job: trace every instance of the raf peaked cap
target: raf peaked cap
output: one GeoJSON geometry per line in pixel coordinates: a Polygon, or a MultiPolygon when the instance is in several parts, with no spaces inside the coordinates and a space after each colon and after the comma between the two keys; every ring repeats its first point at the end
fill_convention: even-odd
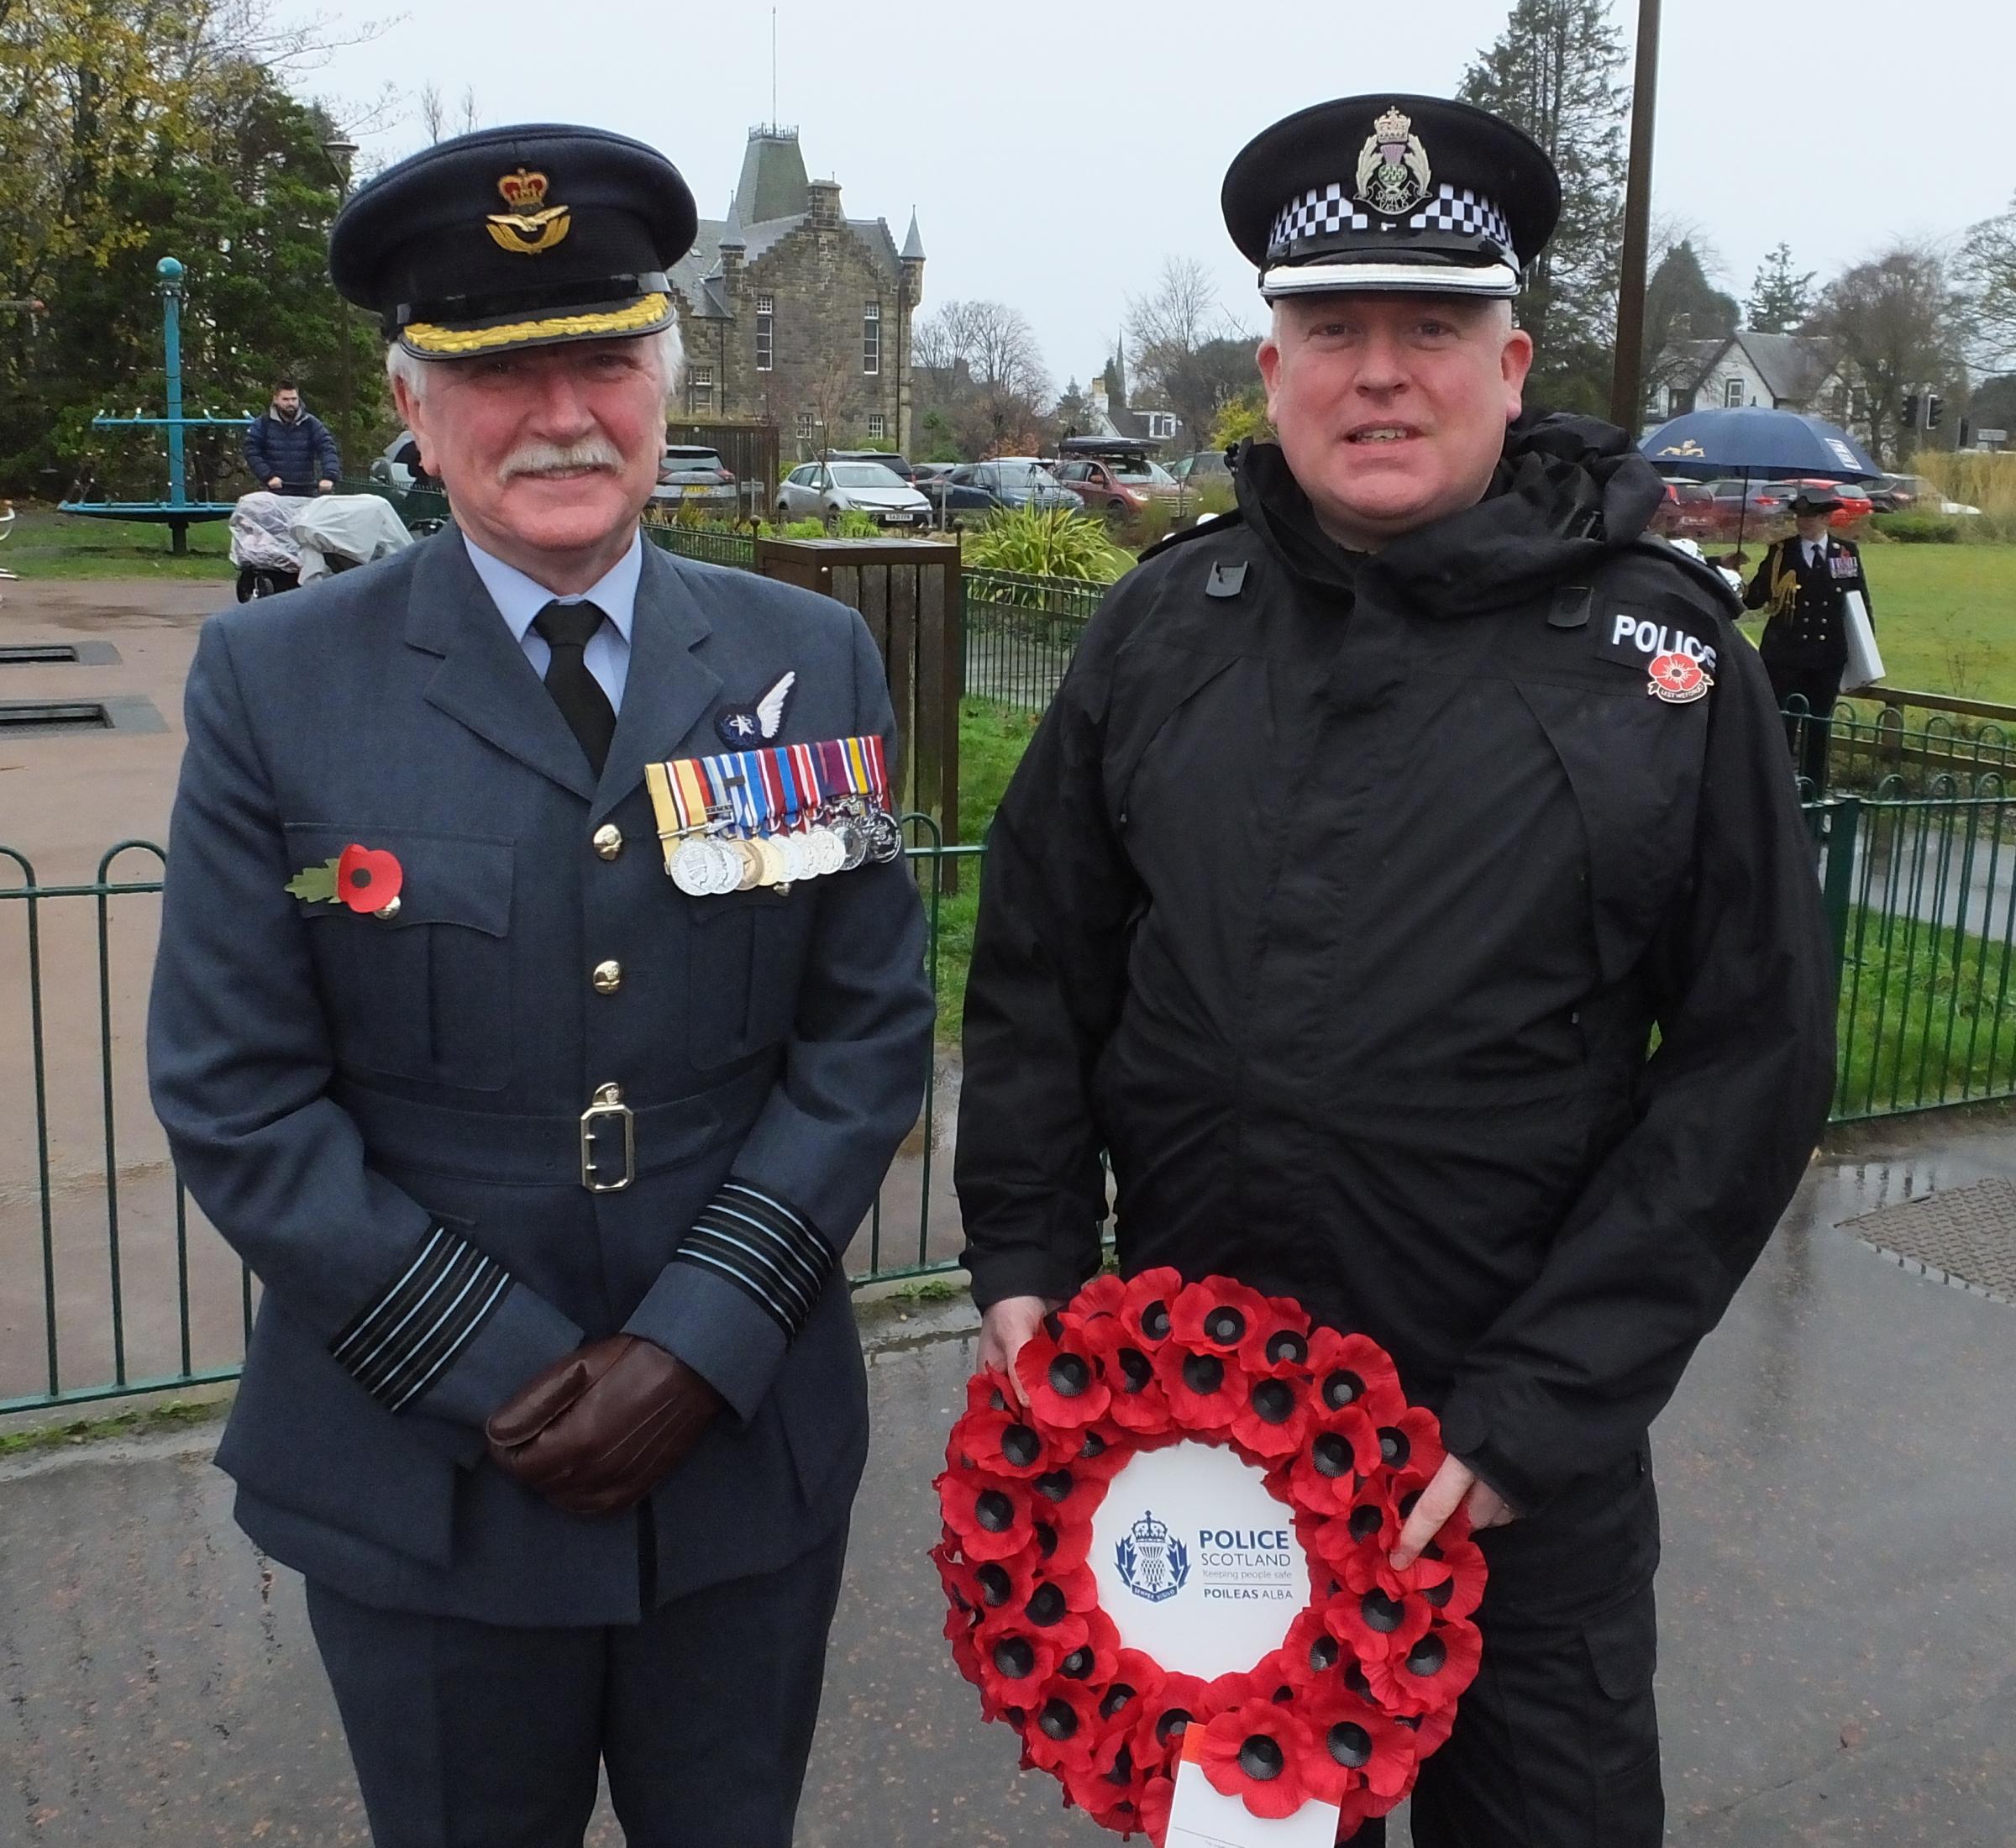
{"type": "Polygon", "coordinates": [[[339,213],[330,235],[331,278],[344,297],[378,314],[384,334],[423,358],[448,359],[580,339],[645,335],[665,327],[675,316],[667,271],[691,246],[697,229],[695,201],[676,168],[654,148],[613,133],[590,128],[537,123],[483,130],[442,142],[390,168],[359,191],[339,213]]]}
{"type": "Polygon", "coordinates": [[[1305,109],[1262,132],[1234,159],[1224,181],[1221,207],[1233,242],[1258,268],[1261,294],[1268,299],[1302,293],[1381,291],[1509,297],[1518,291],[1524,270],[1551,238],[1561,208],[1558,177],[1546,155],[1523,132],[1483,109],[1445,99],[1387,92],[1331,102],[1305,109]]]}

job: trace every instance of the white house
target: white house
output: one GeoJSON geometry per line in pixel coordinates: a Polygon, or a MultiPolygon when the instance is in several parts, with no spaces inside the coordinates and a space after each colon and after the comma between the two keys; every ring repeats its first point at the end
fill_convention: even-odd
{"type": "Polygon", "coordinates": [[[1845,426],[1854,411],[1853,391],[1832,344],[1817,338],[1740,330],[1724,338],[1698,340],[1683,339],[1670,343],[1656,360],[1646,415],[1653,423],[1698,410],[1760,406],[1820,415],[1845,426]]]}

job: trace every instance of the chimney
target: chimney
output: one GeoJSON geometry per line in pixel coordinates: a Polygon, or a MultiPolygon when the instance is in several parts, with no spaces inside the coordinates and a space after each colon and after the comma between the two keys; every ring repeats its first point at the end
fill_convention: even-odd
{"type": "Polygon", "coordinates": [[[739,213],[738,199],[732,197],[717,247],[724,297],[732,305],[743,263],[746,244],[739,213]]]}
{"type": "Polygon", "coordinates": [[[843,223],[841,213],[841,186],[836,180],[811,181],[808,185],[810,223],[816,228],[838,229],[843,223]]]}

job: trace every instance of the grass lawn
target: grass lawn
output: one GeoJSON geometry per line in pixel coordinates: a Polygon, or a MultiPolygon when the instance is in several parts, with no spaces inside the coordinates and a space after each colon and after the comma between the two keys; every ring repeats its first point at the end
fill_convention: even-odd
{"type": "Polygon", "coordinates": [[[172,555],[169,528],[148,522],[94,519],[58,513],[52,507],[18,505],[12,534],[0,547],[0,565],[16,571],[24,580],[165,577],[203,580],[227,579],[235,575],[228,558],[228,523],[219,519],[190,526],[187,556],[172,555]]]}
{"type": "MultiPolygon", "coordinates": [[[[1869,543],[1861,552],[1874,601],[1877,635],[1889,687],[2016,705],[2016,546],[2000,544],[1910,545],[1869,543]]],[[[1762,618],[1756,617],[1744,625],[1754,639],[1761,633],[1762,618]]]]}

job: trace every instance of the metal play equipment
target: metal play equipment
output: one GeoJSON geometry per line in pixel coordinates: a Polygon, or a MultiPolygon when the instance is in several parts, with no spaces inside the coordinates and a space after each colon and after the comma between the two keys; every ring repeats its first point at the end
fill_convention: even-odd
{"type": "Polygon", "coordinates": [[[176,555],[186,553],[186,533],[191,523],[228,518],[235,502],[190,501],[186,492],[183,432],[191,428],[243,427],[249,422],[249,412],[236,417],[187,416],[183,413],[180,331],[184,267],[177,259],[164,256],[155,268],[163,307],[166,414],[163,417],[97,415],[92,421],[93,428],[158,428],[166,431],[169,466],[169,493],[165,501],[66,501],[59,504],[59,512],[88,517],[165,523],[171,529],[172,550],[176,555]]]}

